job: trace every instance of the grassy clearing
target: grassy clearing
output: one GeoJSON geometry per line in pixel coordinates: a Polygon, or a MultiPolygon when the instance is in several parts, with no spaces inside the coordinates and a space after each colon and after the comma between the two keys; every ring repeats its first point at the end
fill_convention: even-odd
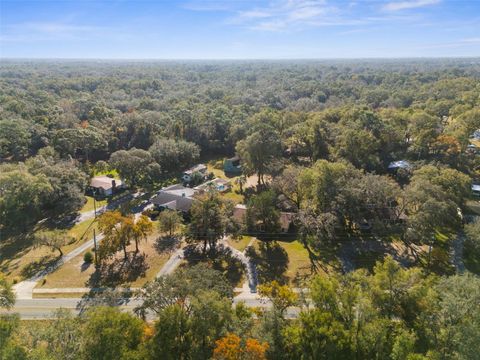
{"type": "Polygon", "coordinates": [[[93,237],[93,230],[95,229],[98,234],[98,231],[96,219],[93,218],[74,225],[73,227],[68,230],[68,234],[76,239],[75,247],[87,240],[93,237]]]}
{"type": "Polygon", "coordinates": [[[287,252],[289,261],[287,270],[285,275],[292,281],[298,275],[306,275],[310,274],[311,270],[311,264],[309,258],[308,252],[305,248],[299,241],[296,240],[291,242],[280,242],[280,244],[285,250],[287,252]]]}
{"type": "Polygon", "coordinates": [[[254,237],[248,236],[241,236],[241,238],[239,239],[229,239],[228,242],[232,247],[240,251],[244,251],[245,249],[253,238],[254,237]]]}
{"type": "Polygon", "coordinates": [[[218,159],[211,160],[206,164],[207,166],[207,172],[210,173],[210,172],[214,174],[215,177],[224,178],[226,178],[225,174],[223,170],[223,158],[218,159]],[[220,163],[222,163],[222,167],[220,168],[218,168],[220,163]],[[217,164],[218,162],[218,166],[217,164]]]}
{"type": "MultiPolygon", "coordinates": [[[[80,213],[82,213],[92,211],[94,210],[94,201],[93,197],[89,196],[85,196],[85,197],[87,201],[86,202],[80,211],[80,213]]],[[[96,207],[97,209],[107,204],[108,203],[106,199],[102,199],[104,200],[96,200],[96,207]]]]}
{"type": "MultiPolygon", "coordinates": [[[[93,264],[88,265],[83,262],[84,253],[82,253],[46,277],[44,282],[40,281],[36,288],[71,288],[80,287],[105,286],[101,284],[94,286],[95,272],[95,268],[93,264]]],[[[127,281],[122,281],[115,285],[125,285],[133,287],[140,287],[148,281],[154,279],[158,272],[170,257],[170,252],[157,252],[156,241],[159,235],[155,225],[153,234],[149,236],[146,242],[140,243],[139,248],[140,250],[139,255],[145,254],[143,267],[143,271],[129,277],[127,281]]],[[[119,252],[116,257],[112,260],[113,263],[117,262],[124,267],[129,265],[123,262],[123,253],[119,252]]],[[[136,246],[132,243],[127,249],[131,257],[136,246]]]]}
{"type": "Polygon", "coordinates": [[[115,169],[108,169],[110,170],[102,171],[95,171],[94,175],[97,176],[110,176],[117,179],[121,179],[120,178],[118,171],[115,169]]]}
{"type": "Polygon", "coordinates": [[[288,241],[280,240],[267,243],[256,239],[253,244],[256,253],[257,261],[257,269],[260,283],[275,280],[285,283],[293,283],[297,277],[304,278],[311,275],[311,265],[308,252],[299,241],[295,240],[288,241]]]}
{"type": "MultiPolygon", "coordinates": [[[[41,226],[37,226],[30,232],[24,234],[8,236],[5,240],[0,243],[0,253],[2,253],[0,260],[0,271],[6,276],[9,281],[18,282],[23,280],[32,276],[37,272],[44,269],[54,263],[59,257],[59,252],[53,252],[47,247],[34,247],[34,240],[35,234],[45,228],[41,226]]],[[[96,226],[95,219],[90,219],[78,224],[67,230],[68,234],[74,238],[74,241],[62,247],[62,251],[65,255],[89,239],[93,236],[93,230],[96,226]]]]}

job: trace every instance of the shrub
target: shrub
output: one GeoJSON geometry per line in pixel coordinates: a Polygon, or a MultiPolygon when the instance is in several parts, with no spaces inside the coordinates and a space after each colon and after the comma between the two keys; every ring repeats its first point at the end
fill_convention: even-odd
{"type": "Polygon", "coordinates": [[[92,263],[93,261],[93,254],[89,251],[87,251],[84,255],[83,259],[85,263],[92,263]]]}

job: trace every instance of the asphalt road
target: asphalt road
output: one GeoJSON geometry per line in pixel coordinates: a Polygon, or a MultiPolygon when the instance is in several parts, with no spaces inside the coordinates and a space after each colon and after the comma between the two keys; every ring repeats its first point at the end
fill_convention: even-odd
{"type": "MultiPolygon", "coordinates": [[[[51,299],[18,299],[14,307],[10,310],[0,310],[0,314],[9,313],[16,313],[20,315],[21,319],[26,320],[40,320],[53,318],[56,310],[61,309],[67,309],[78,315],[86,299],[76,298],[53,298],[51,299]]],[[[240,296],[235,297],[233,301],[234,304],[241,302],[250,307],[271,307],[270,303],[260,298],[254,294],[240,294],[240,296]]],[[[121,310],[132,312],[134,308],[141,304],[141,300],[135,299],[121,299],[122,301],[118,306],[121,310]]],[[[300,308],[292,308],[287,310],[287,317],[294,318],[298,316],[300,308]]],[[[151,315],[146,318],[149,320],[154,320],[155,316],[151,315]]]]}

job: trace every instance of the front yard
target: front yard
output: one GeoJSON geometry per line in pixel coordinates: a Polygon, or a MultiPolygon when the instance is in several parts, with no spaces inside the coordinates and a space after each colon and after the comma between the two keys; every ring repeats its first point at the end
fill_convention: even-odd
{"type": "MultiPolygon", "coordinates": [[[[94,264],[86,264],[83,259],[84,253],[79,255],[49,275],[37,285],[37,288],[81,288],[88,287],[121,286],[140,287],[148,281],[154,279],[158,272],[163,266],[169,258],[171,254],[171,248],[161,246],[160,234],[156,229],[156,222],[154,228],[154,232],[148,237],[146,241],[139,243],[139,254],[134,254],[135,246],[133,242],[127,249],[129,253],[129,259],[125,263],[122,252],[118,252],[114,259],[108,261],[106,266],[103,266],[101,270],[96,272],[94,264]]],[[[93,252],[93,248],[87,251],[93,252]]]]}

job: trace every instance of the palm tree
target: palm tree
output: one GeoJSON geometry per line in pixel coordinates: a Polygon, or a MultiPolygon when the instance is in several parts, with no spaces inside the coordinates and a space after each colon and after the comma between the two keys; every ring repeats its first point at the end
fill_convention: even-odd
{"type": "Polygon", "coordinates": [[[239,185],[240,190],[240,194],[244,195],[243,194],[243,186],[246,184],[247,180],[247,179],[245,175],[240,175],[235,181],[235,183],[239,185]]]}

